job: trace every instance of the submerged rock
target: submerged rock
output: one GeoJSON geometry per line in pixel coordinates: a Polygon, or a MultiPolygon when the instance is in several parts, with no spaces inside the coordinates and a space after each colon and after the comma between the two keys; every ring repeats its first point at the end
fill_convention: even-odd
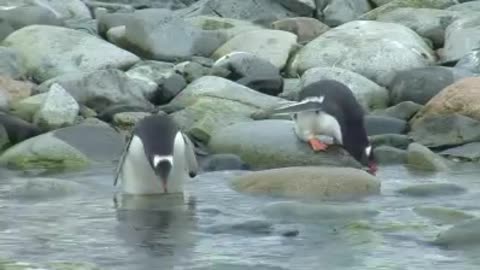
{"type": "Polygon", "coordinates": [[[445,160],[440,156],[433,152],[428,148],[420,144],[416,143],[412,143],[408,146],[407,153],[407,163],[412,166],[419,169],[431,171],[447,171],[449,168],[445,160]]]}
{"type": "Polygon", "coordinates": [[[236,191],[260,195],[300,198],[307,198],[325,200],[341,200],[356,199],[372,195],[376,195],[380,193],[380,182],[373,176],[364,171],[352,168],[338,167],[329,167],[319,166],[317,167],[291,167],[281,168],[252,172],[235,178],[232,182],[232,186],[236,191]]]}
{"type": "Polygon", "coordinates": [[[420,184],[414,185],[398,190],[400,194],[417,197],[422,197],[439,196],[458,195],[467,192],[465,188],[456,184],[446,183],[427,183],[425,184],[420,184]]]}
{"type": "Polygon", "coordinates": [[[454,247],[463,246],[480,245],[480,218],[468,220],[458,224],[457,224],[443,232],[439,233],[433,243],[443,246],[454,247]]]}
{"type": "Polygon", "coordinates": [[[414,208],[413,207],[413,211],[419,215],[430,219],[437,224],[452,224],[459,223],[466,220],[474,218],[474,216],[466,213],[462,211],[455,209],[442,207],[418,206],[414,208]]]}
{"type": "Polygon", "coordinates": [[[394,147],[402,149],[407,149],[408,145],[412,142],[410,138],[406,135],[402,134],[380,134],[382,135],[377,135],[369,136],[370,140],[370,143],[375,147],[384,145],[387,146],[394,147]]]}
{"type": "Polygon", "coordinates": [[[241,159],[238,155],[232,154],[214,154],[209,156],[200,162],[200,165],[203,171],[207,172],[212,171],[236,170],[247,170],[251,167],[241,159]]]}
{"type": "Polygon", "coordinates": [[[324,152],[315,153],[305,142],[300,141],[294,133],[292,121],[284,120],[263,120],[259,121],[252,121],[233,124],[220,129],[213,133],[208,145],[212,152],[217,153],[233,153],[239,156],[246,162],[256,168],[273,168],[293,166],[327,165],[334,166],[361,167],[357,161],[339,146],[330,146],[328,150],[324,152]]]}
{"type": "Polygon", "coordinates": [[[46,199],[46,200],[64,197],[70,195],[75,194],[81,187],[80,185],[74,182],[67,180],[52,178],[34,177],[36,178],[16,178],[10,179],[11,183],[11,189],[8,190],[6,196],[10,198],[19,199],[27,199],[31,200],[46,199]]]}

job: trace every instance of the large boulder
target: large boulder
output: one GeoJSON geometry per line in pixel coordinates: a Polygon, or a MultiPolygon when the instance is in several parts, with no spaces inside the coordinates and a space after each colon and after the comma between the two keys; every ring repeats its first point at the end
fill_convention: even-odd
{"type": "Polygon", "coordinates": [[[421,120],[416,121],[414,126],[412,126],[409,135],[413,140],[428,147],[436,147],[455,146],[473,142],[480,141],[480,121],[459,114],[453,113],[454,114],[442,115],[434,115],[422,118],[421,120]]]}
{"type": "MultiPolygon", "coordinates": [[[[5,76],[14,79],[18,79],[24,76],[26,72],[22,65],[20,56],[16,50],[9,48],[4,47],[0,47],[0,76],[5,76]]],[[[2,38],[0,35],[0,41],[2,38]]]]}
{"type": "Polygon", "coordinates": [[[458,60],[466,54],[474,49],[477,49],[480,45],[480,17],[475,15],[473,16],[469,16],[456,20],[447,27],[445,33],[445,44],[441,55],[444,62],[450,61],[454,61],[458,60]]]}
{"type": "Polygon", "coordinates": [[[317,82],[320,80],[336,80],[343,83],[351,89],[358,102],[367,112],[376,109],[386,108],[388,101],[388,91],[374,82],[363,76],[350,70],[334,67],[318,67],[307,70],[301,77],[301,85],[305,87],[310,84],[317,82]]]}
{"type": "Polygon", "coordinates": [[[360,19],[365,19],[374,20],[378,18],[379,16],[383,14],[399,8],[409,7],[414,8],[422,8],[443,9],[453,5],[458,4],[458,0],[394,0],[388,1],[382,0],[382,5],[365,14],[360,17],[360,19]]]}
{"type": "Polygon", "coordinates": [[[423,105],[425,104],[442,90],[446,87],[463,78],[471,76],[470,72],[455,68],[439,66],[431,66],[429,67],[424,67],[411,69],[398,72],[395,75],[389,86],[391,103],[396,104],[406,101],[411,101],[423,105]]]}
{"type": "Polygon", "coordinates": [[[154,106],[147,100],[155,91],[157,86],[136,78],[132,78],[128,76],[123,72],[117,69],[103,69],[98,71],[78,72],[73,72],[53,78],[42,83],[36,90],[41,93],[47,92],[54,83],[61,85],[67,92],[73,96],[78,103],[85,105],[99,112],[111,105],[117,104],[121,104],[142,106],[148,109],[154,106]]]}
{"type": "Polygon", "coordinates": [[[428,148],[420,144],[416,143],[412,143],[408,146],[407,153],[407,160],[408,164],[418,169],[430,171],[444,171],[448,170],[448,166],[445,160],[440,156],[433,152],[428,148]]]}
{"type": "Polygon", "coordinates": [[[368,0],[328,0],[323,8],[319,18],[328,25],[333,27],[352,21],[356,19],[363,14],[371,10],[371,6],[368,0]]]}
{"type": "Polygon", "coordinates": [[[250,115],[257,110],[272,107],[281,104],[286,101],[280,98],[264,94],[251,89],[239,84],[223,78],[212,76],[204,76],[191,83],[170,102],[169,105],[178,108],[183,109],[172,114],[182,129],[187,131],[191,135],[200,140],[207,142],[213,132],[217,129],[230,124],[241,121],[251,121],[250,115]]]}
{"type": "Polygon", "coordinates": [[[309,199],[332,200],[341,200],[358,199],[372,195],[376,195],[380,194],[381,183],[377,179],[366,172],[357,169],[341,167],[337,167],[318,166],[316,167],[291,167],[281,168],[252,172],[242,175],[234,179],[232,183],[232,187],[239,192],[244,192],[257,195],[279,196],[283,197],[309,199]]]}
{"type": "Polygon", "coordinates": [[[145,10],[137,11],[129,16],[125,24],[125,38],[129,49],[149,59],[170,61],[190,59],[194,55],[208,56],[222,44],[226,41],[226,37],[220,32],[212,32],[196,27],[189,23],[183,20],[183,18],[166,9],[149,9],[145,10]]]}
{"type": "Polygon", "coordinates": [[[443,47],[445,36],[445,30],[449,24],[459,17],[457,12],[430,8],[399,8],[383,14],[377,17],[377,21],[396,23],[404,25],[413,30],[421,36],[430,39],[433,43],[435,48],[439,48],[443,47]]]}
{"type": "Polygon", "coordinates": [[[313,18],[307,17],[297,17],[293,18],[288,18],[276,21],[272,23],[271,28],[277,30],[281,30],[290,32],[297,35],[298,43],[300,44],[304,44],[309,42],[330,29],[330,27],[318,20],[313,18]]]}
{"type": "Polygon", "coordinates": [[[289,74],[293,77],[298,74],[302,74],[307,70],[314,67],[337,67],[353,71],[362,75],[382,86],[386,86],[397,71],[427,66],[433,63],[435,59],[433,52],[420,36],[410,29],[402,25],[390,23],[371,21],[352,21],[330,30],[304,46],[293,58],[289,66],[289,74]]]}
{"type": "Polygon", "coordinates": [[[254,54],[269,61],[277,67],[277,68],[282,69],[286,64],[290,54],[296,45],[297,40],[297,36],[291,32],[276,30],[270,30],[266,29],[264,30],[255,30],[241,33],[229,40],[221,46],[213,53],[212,58],[217,59],[234,51],[246,52],[254,54]],[[250,42],[245,42],[247,40],[250,42]]]}
{"type": "Polygon", "coordinates": [[[109,43],[89,34],[79,31],[56,26],[37,25],[33,25],[22,28],[16,31],[7,37],[1,44],[17,50],[24,61],[28,74],[38,81],[42,82],[51,78],[68,73],[83,71],[93,71],[109,67],[123,69],[129,67],[141,59],[127,51],[121,49],[109,43]]]}
{"type": "Polygon", "coordinates": [[[232,153],[236,154],[253,167],[262,169],[295,166],[325,165],[336,166],[360,167],[357,161],[352,158],[348,153],[338,146],[332,146],[325,152],[314,153],[307,143],[300,141],[296,136],[293,129],[293,122],[286,120],[262,120],[260,121],[253,121],[236,123],[217,130],[213,134],[208,145],[212,152],[217,153],[232,153]]]}
{"type": "Polygon", "coordinates": [[[473,73],[477,75],[480,74],[480,49],[475,49],[466,54],[455,64],[455,68],[457,68],[469,72],[473,73]]]}
{"type": "Polygon", "coordinates": [[[464,78],[447,87],[434,97],[414,116],[411,121],[412,128],[423,119],[427,117],[442,115],[447,115],[455,113],[472,118],[476,120],[480,120],[480,77],[467,77],[469,78],[464,78]]]}
{"type": "Polygon", "coordinates": [[[178,13],[180,16],[193,17],[201,15],[218,16],[218,17],[238,19],[253,22],[268,24],[279,19],[296,16],[296,14],[289,10],[276,0],[265,0],[261,1],[253,0],[244,0],[240,1],[236,0],[200,0],[185,9],[179,10],[178,13]]]}
{"type": "Polygon", "coordinates": [[[32,169],[59,170],[69,170],[86,169],[89,165],[100,164],[110,164],[119,158],[123,149],[124,140],[119,133],[107,126],[84,124],[60,129],[31,138],[13,146],[5,151],[0,157],[0,164],[15,169],[25,170],[32,169]]]}

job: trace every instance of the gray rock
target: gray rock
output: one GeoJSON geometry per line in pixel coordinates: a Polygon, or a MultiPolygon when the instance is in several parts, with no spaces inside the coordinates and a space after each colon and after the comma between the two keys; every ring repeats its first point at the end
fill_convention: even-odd
{"type": "Polygon", "coordinates": [[[380,164],[390,165],[391,164],[403,164],[406,162],[407,158],[407,151],[405,150],[390,146],[386,145],[380,145],[382,146],[375,147],[373,151],[374,151],[375,160],[380,164]]]}
{"type": "Polygon", "coordinates": [[[77,102],[63,87],[56,83],[51,85],[51,86],[40,108],[35,115],[34,119],[34,123],[45,130],[51,130],[72,125],[73,125],[79,112],[80,108],[77,102]]]}
{"type": "Polygon", "coordinates": [[[98,35],[97,24],[96,20],[89,18],[71,18],[69,19],[65,19],[63,22],[63,26],[74,30],[83,31],[83,32],[91,35],[96,36],[98,35]]]}
{"type": "Polygon", "coordinates": [[[434,242],[434,243],[438,245],[452,247],[465,246],[480,245],[480,217],[475,219],[467,220],[448,229],[438,234],[434,242]]]}
{"type": "Polygon", "coordinates": [[[131,53],[123,50],[107,42],[83,32],[55,26],[33,25],[18,30],[7,37],[2,44],[15,49],[22,55],[28,74],[38,81],[42,82],[49,79],[63,74],[82,71],[93,71],[109,67],[122,69],[130,66],[139,61],[138,57],[131,53]],[[43,57],[39,57],[38,52],[42,52],[43,57]]]}
{"type": "Polygon", "coordinates": [[[0,152],[3,151],[4,148],[10,144],[10,142],[7,131],[3,125],[0,125],[0,152]]]}
{"type": "Polygon", "coordinates": [[[177,73],[183,76],[188,83],[189,83],[199,78],[210,74],[210,68],[203,65],[194,61],[186,61],[175,65],[174,70],[177,73]]]}
{"type": "Polygon", "coordinates": [[[12,104],[10,108],[11,113],[19,117],[24,120],[29,122],[33,122],[33,118],[35,114],[40,108],[44,101],[47,95],[46,91],[45,93],[37,94],[26,98],[12,104]]]}
{"type": "Polygon", "coordinates": [[[301,79],[295,78],[284,78],[283,87],[283,92],[278,96],[289,100],[297,100],[296,93],[300,92],[302,85],[301,79]]]}
{"type": "Polygon", "coordinates": [[[379,135],[374,135],[369,137],[371,144],[375,147],[384,145],[398,148],[403,149],[407,149],[408,145],[412,142],[408,135],[400,134],[381,134],[379,135]]]}
{"type": "Polygon", "coordinates": [[[107,40],[113,44],[117,45],[119,47],[124,48],[128,47],[128,43],[126,39],[126,28],[123,24],[122,26],[118,26],[110,28],[107,32],[106,35],[106,40],[107,40]]]}
{"type": "Polygon", "coordinates": [[[456,209],[441,207],[418,206],[413,208],[414,212],[419,215],[427,218],[433,221],[437,224],[454,224],[459,223],[466,220],[474,218],[474,216],[466,213],[462,211],[456,209]]]}
{"type": "Polygon", "coordinates": [[[5,113],[0,113],[0,125],[7,131],[9,141],[13,144],[15,144],[35,136],[40,135],[41,131],[38,127],[13,115],[5,113]]]}
{"type": "Polygon", "coordinates": [[[371,10],[370,4],[368,0],[329,0],[327,4],[322,11],[323,16],[320,19],[328,25],[333,27],[352,21],[356,19],[361,15],[371,10]]]}
{"type": "Polygon", "coordinates": [[[466,54],[480,46],[480,17],[476,16],[467,17],[456,20],[447,27],[445,33],[445,44],[442,53],[442,60],[446,62],[447,61],[451,61],[458,60],[466,54]]]}
{"type": "Polygon", "coordinates": [[[8,21],[4,20],[0,20],[0,42],[9,35],[15,31],[15,29],[10,25],[8,21]]]}
{"type": "Polygon", "coordinates": [[[301,85],[305,87],[310,84],[327,79],[335,80],[343,83],[351,89],[357,100],[364,109],[367,112],[373,109],[379,109],[387,107],[388,99],[388,91],[374,82],[363,76],[354,72],[345,69],[333,67],[317,67],[308,70],[301,76],[301,85]]]}
{"type": "Polygon", "coordinates": [[[130,16],[125,24],[126,28],[125,37],[128,44],[128,48],[149,59],[170,61],[187,60],[195,55],[208,56],[217,48],[226,41],[226,37],[217,32],[210,32],[196,27],[184,21],[183,18],[176,15],[170,10],[158,9],[146,9],[148,10],[137,11],[130,16]]]}
{"type": "Polygon", "coordinates": [[[378,195],[380,192],[381,183],[373,176],[363,171],[354,168],[319,166],[313,167],[291,167],[272,169],[253,172],[235,178],[232,182],[232,186],[236,191],[259,195],[278,196],[290,198],[298,198],[328,200],[344,200],[357,199],[373,195],[378,195]]]}
{"type": "Polygon", "coordinates": [[[480,50],[476,49],[478,50],[473,50],[466,54],[462,57],[460,59],[456,64],[455,67],[456,68],[468,71],[476,74],[480,74],[480,50]]]}
{"type": "Polygon", "coordinates": [[[300,44],[306,44],[327,31],[330,30],[330,27],[318,20],[313,18],[307,17],[296,17],[294,18],[288,18],[279,20],[272,23],[272,29],[286,31],[290,32],[297,35],[297,42],[300,44]]]}
{"type": "Polygon", "coordinates": [[[375,20],[379,16],[383,14],[399,8],[411,7],[414,8],[424,8],[443,9],[453,5],[458,4],[458,0],[393,0],[391,1],[382,1],[382,5],[378,7],[367,13],[366,13],[359,17],[360,20],[375,20]]]}
{"type": "Polygon", "coordinates": [[[278,0],[278,2],[290,10],[301,16],[311,16],[316,7],[315,4],[314,0],[278,0]]]}
{"type": "Polygon", "coordinates": [[[391,117],[407,121],[409,121],[423,106],[414,102],[410,101],[403,101],[395,105],[384,110],[381,110],[373,112],[376,115],[391,117]]]}
{"type": "Polygon", "coordinates": [[[237,170],[247,170],[251,167],[246,163],[237,155],[233,154],[226,153],[224,154],[214,154],[209,156],[200,162],[201,167],[203,171],[207,172],[214,171],[237,170]]]}
{"type": "Polygon", "coordinates": [[[86,0],[85,3],[86,5],[89,9],[92,14],[94,10],[101,8],[106,9],[107,13],[128,12],[133,12],[136,10],[135,9],[132,5],[128,4],[116,3],[111,3],[103,1],[86,0]]]}
{"type": "Polygon", "coordinates": [[[301,221],[305,221],[308,223],[320,221],[322,222],[330,220],[347,220],[367,218],[377,216],[379,211],[360,206],[342,205],[316,204],[293,201],[279,201],[268,204],[262,208],[262,213],[268,217],[273,218],[277,220],[298,222],[301,221]]]}
{"type": "Polygon", "coordinates": [[[96,16],[97,26],[97,30],[99,34],[100,35],[104,37],[105,37],[107,32],[111,29],[115,27],[125,26],[130,17],[132,16],[133,12],[132,12],[124,11],[126,12],[108,13],[101,13],[96,16]]]}
{"type": "Polygon", "coordinates": [[[460,3],[447,7],[446,10],[451,11],[460,12],[464,14],[471,12],[473,13],[476,12],[480,12],[480,4],[478,1],[474,1],[468,0],[464,1],[460,0],[460,3]]]}
{"type": "Polygon", "coordinates": [[[252,121],[250,115],[258,109],[277,106],[285,102],[283,99],[263,94],[226,79],[212,76],[204,76],[188,85],[185,89],[170,102],[169,106],[181,109],[172,114],[174,118],[182,129],[187,131],[190,135],[201,141],[208,142],[211,135],[215,130],[230,124],[242,121],[252,121]]]}
{"type": "Polygon", "coordinates": [[[432,171],[448,171],[448,166],[445,160],[440,156],[433,152],[428,148],[418,143],[411,143],[407,149],[407,163],[413,167],[423,170],[432,171]]]}
{"type": "Polygon", "coordinates": [[[467,190],[463,187],[456,184],[446,183],[427,183],[425,184],[420,184],[414,185],[398,190],[398,193],[410,196],[419,197],[444,196],[451,195],[457,195],[465,193],[467,190]]]}
{"type": "Polygon", "coordinates": [[[397,73],[391,82],[388,88],[390,89],[390,98],[393,104],[397,104],[404,101],[412,101],[419,104],[424,105],[433,97],[446,87],[461,79],[462,78],[471,76],[471,74],[458,69],[448,67],[436,66],[429,67],[417,68],[401,71],[397,73]]]}
{"type": "Polygon", "coordinates": [[[115,131],[111,127],[98,125],[83,124],[75,126],[59,129],[54,131],[30,138],[7,149],[0,157],[0,164],[4,165],[13,169],[25,170],[34,169],[42,169],[51,171],[64,170],[79,170],[87,168],[90,165],[98,163],[105,164],[110,164],[119,158],[123,148],[124,141],[120,134],[115,131]]]}
{"type": "Polygon", "coordinates": [[[346,69],[362,75],[382,86],[388,85],[394,74],[399,71],[431,65],[435,60],[434,53],[421,37],[412,30],[402,25],[390,23],[371,21],[353,21],[334,28],[318,37],[303,47],[293,57],[288,69],[290,76],[295,77],[296,74],[302,74],[307,70],[314,67],[336,67],[346,69]]]}
{"type": "Polygon", "coordinates": [[[250,31],[255,30],[263,29],[264,27],[247,21],[236,19],[224,17],[218,17],[217,15],[211,16],[204,16],[197,16],[189,17],[185,18],[185,21],[198,28],[202,29],[206,31],[219,33],[227,38],[227,40],[232,38],[237,35],[241,33],[250,31]]]}
{"type": "Polygon", "coordinates": [[[5,21],[16,30],[31,25],[45,25],[62,26],[63,23],[56,15],[52,10],[39,6],[20,6],[15,8],[7,10],[0,10],[0,19],[5,21]]]}
{"type": "Polygon", "coordinates": [[[296,16],[297,14],[289,10],[276,0],[265,0],[261,1],[251,0],[245,0],[241,1],[233,0],[200,0],[187,8],[179,11],[178,12],[180,16],[184,16],[193,17],[201,15],[205,15],[216,16],[224,18],[230,18],[260,23],[268,24],[279,19],[296,16]]]}
{"type": "Polygon", "coordinates": [[[365,115],[365,127],[369,136],[375,135],[386,134],[403,134],[408,131],[408,124],[406,121],[391,117],[371,115],[365,115]]]}
{"type": "Polygon", "coordinates": [[[159,85],[161,85],[165,79],[166,76],[172,71],[174,67],[173,63],[157,61],[149,60],[143,60],[132,66],[129,70],[125,72],[127,76],[132,78],[143,79],[151,81],[159,85]]]}
{"type": "Polygon", "coordinates": [[[98,71],[82,72],[74,72],[56,77],[42,83],[37,90],[42,93],[48,91],[52,84],[57,83],[73,96],[78,103],[88,106],[98,112],[100,112],[110,105],[117,104],[121,104],[142,106],[146,108],[153,108],[153,105],[147,99],[153,95],[156,90],[156,85],[147,84],[145,81],[131,78],[121,71],[116,69],[103,69],[98,71]]]}
{"type": "Polygon", "coordinates": [[[7,191],[7,197],[16,199],[41,200],[48,200],[60,198],[71,195],[75,194],[81,187],[81,185],[71,181],[67,180],[52,178],[38,177],[33,178],[15,178],[10,180],[13,184],[7,191]]]}
{"type": "Polygon", "coordinates": [[[216,61],[213,67],[213,69],[223,68],[229,70],[230,74],[226,78],[250,88],[269,95],[278,95],[283,89],[283,78],[281,77],[279,69],[270,62],[251,53],[243,52],[233,52],[224,56],[216,61]]]}
{"type": "Polygon", "coordinates": [[[456,146],[471,142],[480,141],[480,122],[471,118],[457,114],[449,114],[451,115],[430,116],[421,120],[422,121],[414,125],[408,135],[415,141],[427,147],[433,147],[456,146]]]}
{"type": "Polygon", "coordinates": [[[116,4],[116,5],[123,4],[123,5],[128,4],[135,8],[139,9],[140,8],[155,8],[176,9],[183,8],[192,3],[196,1],[194,0],[160,0],[162,1],[156,0],[101,0],[102,2],[116,4]]]}
{"type": "Polygon", "coordinates": [[[476,161],[480,160],[480,142],[471,142],[473,143],[469,143],[456,147],[450,148],[439,153],[440,155],[451,158],[458,158],[462,160],[472,161],[476,161]]]}
{"type": "Polygon", "coordinates": [[[229,40],[222,45],[212,54],[212,58],[218,59],[232,52],[247,52],[269,61],[280,70],[284,68],[289,58],[290,53],[294,50],[297,40],[297,36],[289,32],[277,30],[264,29],[266,30],[257,30],[241,33],[229,40]],[[246,39],[250,42],[245,42],[246,39]]]}
{"type": "Polygon", "coordinates": [[[137,122],[152,114],[145,112],[120,112],[122,113],[118,113],[113,116],[113,124],[120,129],[124,130],[125,129],[129,130],[133,129],[133,128],[137,122]]]}
{"type": "Polygon", "coordinates": [[[377,19],[379,21],[396,23],[404,25],[413,30],[421,36],[430,39],[433,43],[435,48],[442,48],[444,44],[445,30],[453,21],[459,18],[459,13],[452,11],[428,8],[398,8],[386,13],[381,14],[377,19]]]}
{"type": "Polygon", "coordinates": [[[359,164],[347,153],[340,147],[332,146],[325,152],[314,153],[306,143],[300,141],[293,132],[293,122],[284,120],[261,120],[263,121],[244,122],[233,124],[217,130],[213,134],[208,145],[211,150],[215,153],[233,153],[239,156],[246,162],[255,168],[272,168],[292,166],[326,165],[335,166],[344,166],[359,167],[359,164]]]}
{"type": "Polygon", "coordinates": [[[54,12],[57,17],[62,19],[75,18],[85,18],[89,19],[92,17],[89,9],[82,0],[67,0],[69,1],[61,0],[28,0],[34,4],[46,8],[54,12]]]}

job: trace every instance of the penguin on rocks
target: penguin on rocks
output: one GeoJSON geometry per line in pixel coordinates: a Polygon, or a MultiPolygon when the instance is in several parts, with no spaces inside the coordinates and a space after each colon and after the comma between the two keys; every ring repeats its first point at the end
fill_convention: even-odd
{"type": "Polygon", "coordinates": [[[174,193],[183,193],[183,186],[185,181],[196,176],[198,171],[198,165],[194,151],[194,145],[185,133],[183,134],[171,117],[166,114],[158,114],[145,117],[136,124],[132,134],[125,147],[118,164],[114,179],[114,187],[119,181],[121,184],[122,192],[126,194],[139,195],[174,193]]]}
{"type": "Polygon", "coordinates": [[[349,88],[344,84],[334,80],[320,80],[305,87],[299,92],[298,97],[299,102],[280,107],[273,110],[273,114],[288,113],[291,115],[294,122],[294,130],[298,138],[303,141],[308,142],[311,148],[315,151],[325,151],[328,147],[328,145],[317,137],[321,135],[332,137],[335,143],[340,145],[364,166],[368,167],[367,171],[375,176],[377,170],[377,166],[372,147],[369,140],[364,123],[364,110],[358,102],[349,88]]]}

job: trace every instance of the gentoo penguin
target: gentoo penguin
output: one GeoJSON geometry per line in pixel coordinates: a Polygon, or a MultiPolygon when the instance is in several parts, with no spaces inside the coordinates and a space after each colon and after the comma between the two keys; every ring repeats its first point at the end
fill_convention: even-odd
{"type": "Polygon", "coordinates": [[[187,136],[181,132],[173,120],[167,114],[158,114],[145,117],[137,123],[120,159],[114,181],[115,186],[120,178],[123,193],[140,195],[145,194],[182,193],[184,181],[190,177],[195,177],[197,173],[198,167],[193,144],[187,136]]]}
{"type": "Polygon", "coordinates": [[[368,167],[368,172],[375,174],[377,168],[371,144],[370,144],[364,124],[364,113],[363,109],[354,96],[351,90],[344,84],[334,80],[321,80],[303,87],[298,95],[298,103],[283,106],[274,110],[273,113],[290,113],[295,124],[294,129],[297,136],[303,141],[308,142],[314,151],[322,151],[326,150],[328,146],[317,138],[318,135],[326,135],[332,137],[336,143],[341,145],[358,161],[364,166],[368,167]]]}

